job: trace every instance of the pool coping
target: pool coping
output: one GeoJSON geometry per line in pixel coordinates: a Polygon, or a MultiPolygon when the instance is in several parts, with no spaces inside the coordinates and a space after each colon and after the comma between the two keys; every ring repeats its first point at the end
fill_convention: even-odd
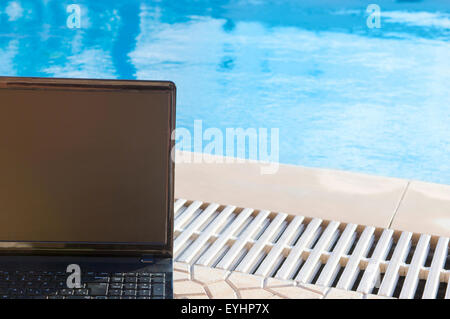
{"type": "MultiPolygon", "coordinates": [[[[369,175],[344,171],[279,164],[274,174],[261,174],[263,164],[249,161],[237,162],[225,157],[207,155],[207,161],[176,163],[175,176],[175,197],[193,199],[227,205],[234,205],[240,207],[252,207],[256,209],[263,209],[295,215],[301,215],[345,222],[419,233],[424,233],[440,236],[450,236],[450,186],[396,178],[369,175]]],[[[198,154],[187,152],[177,152],[177,159],[180,154],[192,158],[198,154]]]]}

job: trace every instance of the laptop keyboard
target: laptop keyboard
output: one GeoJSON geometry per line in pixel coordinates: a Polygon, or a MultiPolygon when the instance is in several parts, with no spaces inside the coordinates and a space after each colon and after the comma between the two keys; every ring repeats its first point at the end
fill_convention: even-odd
{"type": "Polygon", "coordinates": [[[165,291],[166,277],[165,273],[133,272],[117,272],[113,273],[99,272],[87,272],[81,276],[81,288],[69,289],[66,282],[69,273],[54,271],[0,271],[0,299],[15,299],[13,298],[26,299],[161,299],[165,298],[165,291]]]}

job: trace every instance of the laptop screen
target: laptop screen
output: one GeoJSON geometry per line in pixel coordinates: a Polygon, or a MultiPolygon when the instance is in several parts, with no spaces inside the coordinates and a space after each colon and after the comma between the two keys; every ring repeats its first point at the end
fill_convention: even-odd
{"type": "Polygon", "coordinates": [[[149,90],[101,91],[66,89],[9,89],[0,91],[0,241],[27,242],[131,243],[155,245],[167,243],[168,190],[169,186],[170,92],[149,90]]]}

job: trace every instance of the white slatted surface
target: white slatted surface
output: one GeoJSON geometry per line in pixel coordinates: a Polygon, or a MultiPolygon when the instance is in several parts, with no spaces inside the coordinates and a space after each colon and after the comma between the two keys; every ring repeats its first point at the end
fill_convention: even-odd
{"type": "Polygon", "coordinates": [[[214,219],[200,235],[184,253],[179,259],[179,261],[189,263],[193,260],[196,255],[198,254],[208,241],[211,238],[216,234],[219,228],[223,225],[233,212],[237,208],[234,206],[228,206],[223,209],[221,213],[214,219]]]}
{"type": "Polygon", "coordinates": [[[391,246],[392,240],[393,230],[389,229],[385,229],[382,234],[371,257],[368,262],[364,274],[358,287],[357,291],[365,293],[371,293],[373,288],[374,288],[380,275],[380,265],[383,260],[385,260],[391,246]]]}
{"type": "Polygon", "coordinates": [[[200,226],[204,224],[207,219],[216,211],[219,206],[218,204],[210,204],[185,230],[174,240],[174,254],[178,254],[178,253],[182,247],[192,235],[200,226]]]}
{"type": "Polygon", "coordinates": [[[440,278],[441,272],[443,268],[447,257],[448,251],[449,238],[443,238],[441,237],[438,242],[434,255],[430,270],[427,279],[426,285],[424,289],[423,298],[426,299],[434,299],[438,291],[438,287],[440,282],[440,278]]]}
{"type": "Polygon", "coordinates": [[[368,252],[373,242],[375,227],[366,227],[363,232],[356,246],[354,251],[350,257],[342,275],[338,281],[337,288],[349,290],[351,289],[355,281],[359,271],[359,265],[368,252]]]}
{"type": "Polygon", "coordinates": [[[381,285],[379,290],[379,294],[390,297],[393,295],[397,282],[398,282],[400,266],[403,264],[407,256],[411,246],[412,232],[403,232],[401,235],[394,253],[385,273],[385,277],[381,285]]]}
{"type": "Polygon", "coordinates": [[[350,244],[354,241],[356,236],[355,231],[357,226],[354,224],[348,224],[345,229],[338,242],[329,259],[319,277],[316,284],[323,286],[330,286],[336,278],[337,273],[339,269],[339,263],[349,249],[350,244]]]}
{"type": "Polygon", "coordinates": [[[301,254],[313,240],[317,235],[322,219],[313,219],[308,225],[305,231],[298,240],[291,250],[288,256],[280,269],[277,273],[275,277],[282,279],[290,279],[292,275],[296,265],[298,265],[301,260],[301,254]]]}
{"type": "Polygon", "coordinates": [[[246,209],[242,211],[228,228],[226,228],[225,232],[218,237],[214,243],[201,257],[198,262],[199,264],[204,265],[209,265],[213,259],[221,250],[233,236],[237,230],[246,220],[250,216],[253,211],[252,209],[246,209]]]}
{"type": "Polygon", "coordinates": [[[420,239],[413,257],[411,264],[408,269],[406,278],[400,296],[401,299],[412,299],[415,293],[419,279],[419,275],[420,271],[423,266],[429,250],[430,235],[421,235],[420,239]]]}
{"type": "Polygon", "coordinates": [[[337,230],[339,223],[333,220],[327,227],[314,248],[303,266],[296,277],[296,279],[302,283],[310,283],[312,278],[316,273],[320,265],[319,262],[320,258],[324,252],[328,249],[337,237],[337,230]]]}
{"type": "Polygon", "coordinates": [[[269,253],[261,264],[256,272],[257,275],[267,276],[275,266],[277,259],[281,257],[283,249],[288,246],[289,242],[291,242],[296,233],[301,233],[304,227],[302,224],[304,217],[302,216],[295,216],[283,233],[281,237],[271,249],[269,253]]]}
{"type": "Polygon", "coordinates": [[[404,298],[413,298],[419,295],[423,298],[450,298],[450,286],[448,282],[450,274],[448,258],[449,239],[445,237],[438,238],[427,235],[417,235],[407,232],[395,232],[389,229],[378,229],[368,226],[364,227],[351,224],[344,224],[334,221],[327,222],[317,218],[309,219],[302,216],[290,216],[286,214],[246,209],[179,199],[175,203],[175,230],[174,249],[177,261],[206,265],[224,269],[278,278],[295,280],[300,284],[313,284],[382,295],[404,298]]]}
{"type": "Polygon", "coordinates": [[[232,264],[235,259],[242,250],[247,242],[249,242],[250,238],[255,234],[265,219],[269,214],[269,211],[261,211],[255,218],[248,226],[245,230],[241,236],[239,236],[237,241],[232,245],[230,249],[226,254],[221,260],[217,266],[217,268],[228,269],[232,264]]]}
{"type": "Polygon", "coordinates": [[[278,214],[273,220],[265,231],[263,235],[259,238],[236,269],[238,271],[245,272],[249,272],[256,260],[259,255],[266,246],[271,238],[273,237],[275,232],[277,231],[281,224],[287,216],[286,214],[278,214]]]}

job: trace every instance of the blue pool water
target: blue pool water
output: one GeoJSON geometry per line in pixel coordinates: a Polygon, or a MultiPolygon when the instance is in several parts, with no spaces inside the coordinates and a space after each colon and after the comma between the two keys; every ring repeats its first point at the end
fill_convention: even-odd
{"type": "Polygon", "coordinates": [[[193,131],[194,120],[203,120],[203,128],[280,128],[279,162],[314,167],[324,167],[450,184],[450,3],[446,1],[375,1],[381,7],[381,28],[367,28],[367,1],[269,1],[253,0],[213,1],[199,0],[195,1],[71,0],[1,0],[0,5],[0,75],[137,79],[166,79],[174,81],[178,88],[177,125],[193,131]],[[81,29],[68,29],[66,7],[72,3],[81,4],[81,29]]]}

